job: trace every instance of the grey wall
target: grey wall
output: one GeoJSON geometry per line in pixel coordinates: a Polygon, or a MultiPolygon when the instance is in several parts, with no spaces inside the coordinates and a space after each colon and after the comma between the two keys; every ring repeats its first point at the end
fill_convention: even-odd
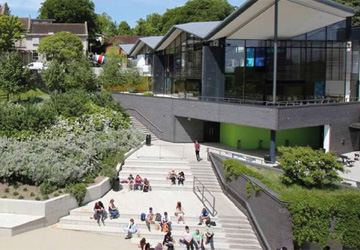
{"type": "Polygon", "coordinates": [[[156,93],[163,93],[164,81],[165,77],[164,64],[164,59],[163,55],[157,54],[153,54],[153,68],[152,66],[153,72],[152,71],[153,77],[153,92],[156,93]]]}
{"type": "Polygon", "coordinates": [[[208,45],[203,47],[202,59],[203,63],[202,70],[202,91],[201,95],[209,97],[224,97],[225,87],[224,63],[225,59],[225,48],[224,44],[225,38],[218,41],[220,46],[212,47],[208,45]]]}
{"type": "Polygon", "coordinates": [[[114,93],[114,98],[127,108],[135,108],[163,131],[161,138],[165,140],[177,142],[190,142],[195,138],[200,140],[203,135],[203,130],[202,121],[206,121],[221,122],[242,125],[263,128],[273,130],[279,130],[318,126],[331,125],[331,145],[330,149],[339,153],[347,152],[359,149],[359,141],[360,135],[358,130],[350,129],[349,124],[360,121],[360,103],[351,103],[295,106],[289,107],[275,107],[252,105],[243,105],[178,99],[174,98],[152,97],[114,93]],[[343,138],[345,143],[342,144],[343,138]]]}
{"type": "Polygon", "coordinates": [[[331,145],[330,149],[339,153],[347,152],[359,149],[359,130],[352,129],[348,128],[351,123],[355,123],[360,121],[360,103],[344,103],[342,104],[335,104],[311,106],[302,106],[295,108],[297,109],[283,107],[279,109],[279,117],[278,126],[279,130],[302,127],[319,126],[327,124],[331,126],[331,130],[330,141],[331,145]],[[342,144],[343,138],[345,143],[342,144]]]}
{"type": "Polygon", "coordinates": [[[256,231],[266,248],[271,249],[277,249],[285,246],[290,250],[294,249],[292,237],[292,218],[290,213],[286,207],[286,203],[281,202],[279,199],[279,195],[268,188],[256,179],[244,176],[240,176],[229,183],[226,183],[226,177],[223,164],[224,157],[216,154],[210,153],[210,158],[214,169],[219,178],[225,192],[229,196],[234,200],[238,202],[238,206],[242,206],[246,208],[256,231]],[[253,190],[250,198],[247,197],[247,192],[246,183],[251,181],[263,189],[257,195],[253,190]]]}

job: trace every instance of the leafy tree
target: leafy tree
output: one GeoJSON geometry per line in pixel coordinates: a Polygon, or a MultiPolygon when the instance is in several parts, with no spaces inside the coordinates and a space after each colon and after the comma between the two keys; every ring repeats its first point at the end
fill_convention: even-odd
{"type": "Polygon", "coordinates": [[[59,32],[52,36],[49,36],[41,40],[38,48],[38,52],[47,54],[47,56],[50,56],[61,63],[68,62],[76,60],[80,60],[84,57],[83,54],[83,46],[82,42],[78,36],[72,33],[64,32],[59,32]]]}
{"type": "Polygon", "coordinates": [[[43,74],[44,83],[49,90],[54,91],[56,90],[61,92],[65,92],[74,89],[83,89],[89,91],[96,90],[97,86],[97,81],[94,73],[91,69],[90,63],[84,58],[82,60],[69,62],[70,63],[62,63],[55,59],[51,64],[48,70],[46,70],[43,74]]]}
{"type": "Polygon", "coordinates": [[[119,36],[123,36],[132,35],[133,33],[131,28],[127,22],[125,21],[123,21],[119,24],[118,29],[118,34],[119,36]]]}
{"type": "Polygon", "coordinates": [[[0,15],[0,53],[4,51],[7,51],[14,47],[13,46],[15,41],[21,39],[22,24],[18,18],[18,17],[6,15],[0,15]]]}
{"type": "Polygon", "coordinates": [[[341,181],[342,180],[338,175],[338,171],[344,171],[343,165],[337,162],[337,157],[330,153],[325,153],[321,150],[314,150],[309,147],[279,147],[279,152],[283,154],[279,161],[283,167],[284,173],[282,179],[283,183],[288,185],[296,183],[308,187],[319,187],[341,181]]]}
{"type": "Polygon", "coordinates": [[[121,67],[122,59],[118,57],[116,57],[108,56],[108,59],[105,65],[104,65],[102,74],[99,77],[99,82],[103,85],[112,86],[119,85],[119,83],[121,76],[121,67]]]}
{"type": "Polygon", "coordinates": [[[17,52],[13,52],[4,54],[0,58],[0,89],[6,91],[8,95],[9,100],[9,94],[17,95],[28,91],[33,88],[35,82],[31,74],[29,69],[23,67],[23,62],[22,55],[17,52]]]}
{"type": "Polygon", "coordinates": [[[134,29],[134,33],[137,35],[144,36],[152,36],[159,35],[161,34],[162,24],[162,17],[160,14],[154,13],[153,14],[147,15],[146,19],[138,19],[137,24],[134,29]]]}
{"type": "Polygon", "coordinates": [[[352,23],[353,27],[359,27],[360,25],[360,1],[358,0],[334,0],[337,2],[350,7],[354,8],[358,10],[357,14],[352,18],[352,23]]]}
{"type": "Polygon", "coordinates": [[[220,21],[226,18],[234,9],[226,0],[189,0],[184,6],[171,9],[167,10],[162,17],[162,33],[166,33],[173,25],[184,23],[193,22],[216,21],[220,21]]]}
{"type": "Polygon", "coordinates": [[[55,19],[57,23],[82,23],[87,22],[90,40],[95,39],[96,27],[96,20],[95,7],[94,3],[90,0],[47,0],[43,2],[39,12],[40,13],[39,18],[46,19],[55,19]]]}
{"type": "Polygon", "coordinates": [[[105,35],[107,39],[117,35],[118,32],[116,22],[113,22],[111,17],[106,13],[105,12],[100,15],[97,15],[97,26],[98,32],[105,35]]]}

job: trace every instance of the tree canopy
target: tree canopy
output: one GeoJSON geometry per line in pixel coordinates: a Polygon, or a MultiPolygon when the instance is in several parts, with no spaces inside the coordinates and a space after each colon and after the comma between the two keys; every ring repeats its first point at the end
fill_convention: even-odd
{"type": "Polygon", "coordinates": [[[95,38],[96,28],[96,20],[95,7],[94,3],[90,0],[47,0],[43,2],[39,12],[40,13],[39,18],[46,19],[55,19],[57,23],[82,23],[87,22],[88,29],[90,41],[95,38]]]}
{"type": "Polygon", "coordinates": [[[132,35],[133,33],[131,28],[127,22],[125,21],[123,21],[119,24],[118,29],[118,34],[119,36],[123,36],[132,35]]]}
{"type": "Polygon", "coordinates": [[[5,53],[0,56],[0,89],[4,91],[9,95],[10,94],[17,95],[21,93],[24,93],[28,91],[33,88],[34,84],[34,80],[28,68],[23,68],[23,62],[22,55],[18,52],[11,52],[9,53],[5,53]]]}
{"type": "Polygon", "coordinates": [[[114,23],[112,20],[112,19],[107,13],[103,12],[101,15],[97,15],[97,31],[104,35],[105,35],[106,38],[110,38],[117,35],[118,33],[118,28],[115,21],[114,23]]]}
{"type": "Polygon", "coordinates": [[[19,20],[18,17],[6,15],[0,15],[0,53],[3,51],[7,51],[13,48],[14,42],[17,40],[21,39],[22,24],[19,20]]]}
{"type": "Polygon", "coordinates": [[[347,6],[350,7],[354,8],[358,10],[357,14],[352,18],[352,23],[353,27],[360,27],[360,1],[358,0],[334,0],[339,3],[347,6]]]}
{"type": "Polygon", "coordinates": [[[42,39],[39,45],[38,50],[39,53],[44,53],[48,56],[52,56],[56,61],[57,59],[60,63],[68,61],[67,62],[81,59],[83,56],[83,46],[82,42],[78,36],[72,33],[64,32],[59,32],[54,35],[46,37],[47,38],[42,39]]]}

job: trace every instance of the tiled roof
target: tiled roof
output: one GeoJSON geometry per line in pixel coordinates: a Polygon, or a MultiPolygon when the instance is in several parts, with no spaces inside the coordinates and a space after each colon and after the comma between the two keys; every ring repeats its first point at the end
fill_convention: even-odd
{"type": "Polygon", "coordinates": [[[116,36],[109,39],[110,40],[106,43],[110,45],[115,44],[135,44],[138,39],[142,37],[140,36],[116,36]]]}
{"type": "Polygon", "coordinates": [[[32,23],[30,31],[30,33],[39,34],[44,34],[55,33],[64,31],[66,32],[70,32],[79,35],[83,35],[87,34],[87,28],[85,23],[32,23]]]}
{"type": "Polygon", "coordinates": [[[22,28],[25,30],[28,30],[29,28],[29,22],[30,18],[21,18],[23,17],[19,18],[20,22],[24,25],[23,26],[22,28]]]}

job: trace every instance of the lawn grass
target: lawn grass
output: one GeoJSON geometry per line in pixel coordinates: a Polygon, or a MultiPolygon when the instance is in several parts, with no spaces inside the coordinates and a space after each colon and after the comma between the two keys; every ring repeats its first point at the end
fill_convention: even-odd
{"type": "MultiPolygon", "coordinates": [[[[23,93],[17,96],[13,95],[10,95],[10,100],[25,100],[34,97],[48,96],[46,95],[49,95],[38,88],[34,89],[36,90],[31,90],[25,93],[23,93]]],[[[7,96],[6,92],[0,89],[0,101],[6,101],[7,96]]]]}

